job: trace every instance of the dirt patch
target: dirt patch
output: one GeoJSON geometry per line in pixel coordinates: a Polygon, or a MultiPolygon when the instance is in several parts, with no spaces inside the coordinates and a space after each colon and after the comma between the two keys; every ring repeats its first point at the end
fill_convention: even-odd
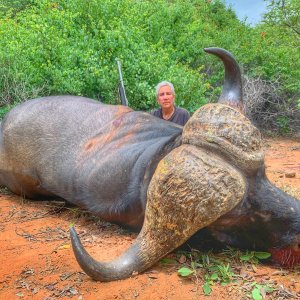
{"type": "MultiPolygon", "coordinates": [[[[227,285],[213,284],[210,296],[204,296],[203,286],[205,275],[201,274],[188,279],[178,276],[177,270],[186,264],[186,256],[177,252],[168,256],[173,263],[158,263],[146,272],[125,280],[107,283],[95,282],[82,272],[74,257],[70,244],[69,233],[69,226],[74,223],[87,250],[97,259],[102,261],[109,260],[122,253],[132,242],[136,238],[136,234],[128,232],[117,226],[102,221],[76,208],[65,207],[63,202],[29,201],[2,191],[0,195],[0,249],[1,253],[0,276],[0,299],[106,299],[225,299],[252,299],[251,294],[255,287],[261,288],[261,295],[266,294],[266,299],[300,299],[300,271],[298,266],[292,270],[286,270],[266,265],[236,262],[234,258],[229,263],[238,276],[227,285]],[[272,286],[273,292],[264,291],[265,286],[272,286]]],[[[300,142],[288,139],[270,140],[264,142],[266,157],[267,174],[271,181],[288,193],[300,199],[300,142]]]]}

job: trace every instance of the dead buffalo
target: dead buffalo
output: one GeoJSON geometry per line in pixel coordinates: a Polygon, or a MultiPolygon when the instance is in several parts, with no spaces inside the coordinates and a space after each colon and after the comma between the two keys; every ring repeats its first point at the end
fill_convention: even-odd
{"type": "Polygon", "coordinates": [[[142,112],[137,112],[127,107],[106,105],[87,98],[70,96],[47,97],[28,101],[14,108],[4,119],[1,126],[0,163],[0,183],[10,188],[14,193],[28,197],[59,196],[98,215],[103,219],[141,230],[136,240],[126,252],[114,261],[107,263],[100,263],[91,258],[80,243],[74,228],[71,229],[71,238],[76,258],[83,270],[95,280],[108,281],[129,277],[134,272],[141,272],[150,267],[161,258],[185,242],[194,234],[202,246],[219,245],[230,245],[243,248],[270,249],[282,253],[278,261],[299,263],[300,221],[300,202],[272,185],[265,176],[260,133],[242,113],[242,91],[240,69],[232,55],[224,49],[210,48],[205,50],[219,57],[225,65],[225,77],[223,90],[218,103],[205,105],[195,112],[184,128],[142,112]]]}

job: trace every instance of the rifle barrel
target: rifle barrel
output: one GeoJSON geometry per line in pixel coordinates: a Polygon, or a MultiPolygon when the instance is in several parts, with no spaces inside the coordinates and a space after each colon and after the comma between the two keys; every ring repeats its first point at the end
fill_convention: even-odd
{"type": "Polygon", "coordinates": [[[125,89],[124,85],[123,80],[121,69],[121,65],[120,60],[117,59],[117,63],[119,75],[120,84],[119,85],[119,93],[121,101],[121,104],[125,106],[128,106],[128,101],[126,96],[125,89]]]}

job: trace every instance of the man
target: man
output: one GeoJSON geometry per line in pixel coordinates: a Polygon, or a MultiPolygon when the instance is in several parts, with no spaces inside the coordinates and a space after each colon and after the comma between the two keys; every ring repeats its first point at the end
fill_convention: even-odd
{"type": "Polygon", "coordinates": [[[190,117],[190,115],[188,111],[182,108],[175,107],[175,92],[173,84],[167,81],[161,81],[156,87],[156,93],[157,101],[160,106],[160,108],[150,112],[155,116],[165,120],[173,122],[179,125],[184,126],[190,117]]]}

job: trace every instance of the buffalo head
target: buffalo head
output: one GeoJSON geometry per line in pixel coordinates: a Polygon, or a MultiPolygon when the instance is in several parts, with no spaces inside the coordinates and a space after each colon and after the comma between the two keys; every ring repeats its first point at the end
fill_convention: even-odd
{"type": "MultiPolygon", "coordinates": [[[[269,249],[276,255],[280,250],[293,255],[292,262],[299,262],[300,222],[300,204],[298,200],[286,194],[269,182],[264,173],[264,157],[262,152],[260,131],[242,114],[242,90],[240,68],[230,53],[220,48],[209,48],[204,50],[221,58],[225,67],[225,77],[223,91],[218,102],[205,105],[195,112],[183,129],[181,144],[173,149],[160,160],[148,186],[147,201],[143,226],[136,240],[126,252],[112,262],[104,263],[95,261],[82,246],[74,228],[71,229],[71,239],[76,258],[83,270],[95,280],[108,281],[126,278],[137,272],[139,273],[150,267],[161,258],[178,247],[195,234],[203,246],[216,245],[230,245],[244,248],[269,249]]],[[[280,259],[284,263],[286,259],[280,259]]]]}

